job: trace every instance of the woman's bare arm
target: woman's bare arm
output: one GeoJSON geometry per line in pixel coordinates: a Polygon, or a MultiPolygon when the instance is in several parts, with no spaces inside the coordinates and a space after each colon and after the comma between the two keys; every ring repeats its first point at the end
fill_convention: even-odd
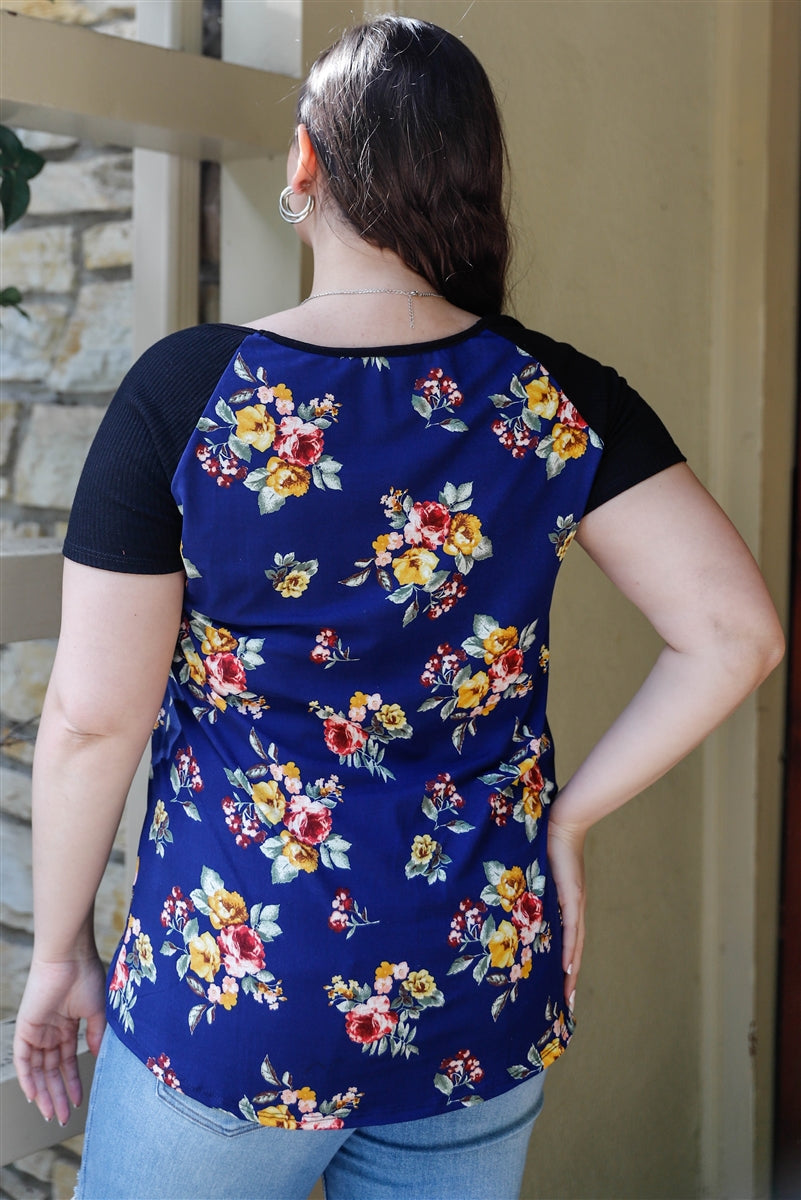
{"type": "Polygon", "coordinates": [[[636,695],[601,738],[560,793],[550,812],[549,852],[563,914],[566,994],[573,993],[584,941],[584,891],[582,853],[585,834],[592,825],[658,779],[714,730],[782,659],[784,640],[775,610],[754,559],[732,524],[686,466],[676,465],[621,494],[584,517],[577,536],[579,543],[617,587],[643,612],[665,643],[656,663],[636,695]]]}
{"type": "Polygon", "coordinates": [[[28,1099],[36,1101],[45,1119],[67,1120],[70,1102],[81,1102],[75,1053],[79,1019],[86,1018],[89,1045],[96,1054],[103,1028],[103,972],[96,953],[93,928],[93,903],[122,813],[126,795],[161,704],[180,621],[184,584],[183,573],[157,576],[126,575],[96,569],[65,561],[61,635],[43,711],[34,762],[33,785],[34,946],[32,968],[16,1024],[15,1062],[20,1083],[28,1099]]]}

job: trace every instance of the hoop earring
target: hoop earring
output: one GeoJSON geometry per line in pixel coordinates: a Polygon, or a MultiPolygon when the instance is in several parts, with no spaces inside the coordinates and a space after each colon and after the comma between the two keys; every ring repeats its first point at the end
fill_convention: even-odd
{"type": "Polygon", "coordinates": [[[286,186],[280,194],[278,205],[281,217],[288,223],[292,224],[296,224],[301,222],[309,216],[313,210],[315,205],[315,200],[312,195],[308,195],[304,207],[298,211],[294,211],[289,205],[289,198],[294,194],[291,186],[286,186]]]}

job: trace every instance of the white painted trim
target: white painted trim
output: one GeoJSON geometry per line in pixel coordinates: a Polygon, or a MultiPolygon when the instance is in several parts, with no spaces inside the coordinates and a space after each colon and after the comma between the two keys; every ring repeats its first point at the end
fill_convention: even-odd
{"type": "MultiPolygon", "coordinates": [[[[21,16],[0,10],[0,75],[3,85],[0,121],[22,127],[87,138],[95,142],[142,147],[203,159],[226,159],[279,153],[285,141],[274,115],[296,86],[296,80],[282,74],[254,70],[189,53],[99,33],[85,28],[21,16]],[[233,97],[236,101],[236,119],[231,118],[233,97]],[[38,69],[44,61],[48,70],[38,69]]],[[[176,0],[147,0],[139,14],[150,12],[176,0]]],[[[197,16],[200,5],[178,3],[178,8],[190,20],[197,16]]]]}
{"type": "Polygon", "coordinates": [[[4,644],[41,638],[56,637],[60,625],[62,562],[60,539],[8,539],[0,551],[0,643],[4,644]]]}

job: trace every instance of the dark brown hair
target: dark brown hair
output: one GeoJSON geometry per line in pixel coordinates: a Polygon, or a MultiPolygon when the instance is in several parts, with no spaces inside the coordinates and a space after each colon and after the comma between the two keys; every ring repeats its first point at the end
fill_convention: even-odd
{"type": "Polygon", "coordinates": [[[502,310],[510,245],[504,194],[505,145],[497,106],[486,72],[471,51],[457,37],[425,21],[384,15],[349,30],[316,60],[300,92],[296,120],[305,125],[325,174],[327,192],[359,235],[371,244],[395,251],[406,265],[422,275],[453,304],[482,316],[502,310]]]}

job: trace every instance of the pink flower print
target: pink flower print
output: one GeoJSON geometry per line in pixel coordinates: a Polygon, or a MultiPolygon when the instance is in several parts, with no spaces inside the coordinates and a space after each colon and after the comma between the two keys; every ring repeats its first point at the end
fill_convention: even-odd
{"type": "Polygon", "coordinates": [[[582,430],[588,428],[587,424],[573,404],[568,399],[563,399],[559,406],[556,416],[556,421],[569,427],[582,430]]]}
{"type": "Polygon", "coordinates": [[[247,683],[245,670],[240,660],[230,652],[212,654],[205,659],[206,678],[217,695],[223,697],[240,693],[246,690],[247,683]]]}
{"type": "Polygon", "coordinates": [[[405,540],[412,545],[422,544],[427,548],[433,550],[444,543],[450,528],[451,516],[447,507],[435,501],[416,502],[408,514],[409,520],[404,529],[405,540]]]}
{"type": "Polygon", "coordinates": [[[120,991],[124,989],[129,977],[129,969],[126,963],[127,953],[124,945],[120,951],[109,987],[109,991],[120,991]]]}
{"type": "Polygon", "coordinates": [[[488,675],[493,693],[502,693],[509,686],[514,683],[523,671],[524,663],[524,656],[518,648],[508,650],[495,659],[489,668],[488,675]]]}
{"type": "Polygon", "coordinates": [[[332,1114],[327,1116],[316,1112],[302,1115],[300,1126],[301,1129],[318,1130],[328,1130],[339,1129],[343,1127],[344,1123],[343,1119],[332,1114]]]}
{"type": "Polygon", "coordinates": [[[324,841],[332,830],[332,819],[330,811],[326,805],[303,796],[299,796],[291,802],[284,817],[284,824],[297,840],[308,846],[314,846],[324,841]]]}
{"type": "Polygon", "coordinates": [[[227,974],[236,978],[242,978],[247,975],[255,975],[264,968],[264,946],[258,934],[248,926],[243,924],[224,927],[217,936],[217,942],[221,952],[224,967],[227,974]]]}
{"type": "Polygon", "coordinates": [[[383,994],[369,997],[365,1003],[356,1005],[345,1014],[345,1024],[348,1037],[353,1041],[360,1044],[370,1044],[393,1032],[399,1020],[397,1013],[391,1011],[389,998],[383,994]]]}
{"type": "Polygon", "coordinates": [[[368,739],[367,732],[360,726],[334,713],[323,722],[324,739],[327,746],[333,753],[342,756],[352,754],[364,747],[368,739]]]}
{"type": "Polygon", "coordinates": [[[282,420],[275,437],[274,446],[275,453],[285,461],[297,466],[307,467],[318,461],[323,451],[324,439],[322,430],[313,424],[304,422],[298,417],[286,416],[282,420]]]}

